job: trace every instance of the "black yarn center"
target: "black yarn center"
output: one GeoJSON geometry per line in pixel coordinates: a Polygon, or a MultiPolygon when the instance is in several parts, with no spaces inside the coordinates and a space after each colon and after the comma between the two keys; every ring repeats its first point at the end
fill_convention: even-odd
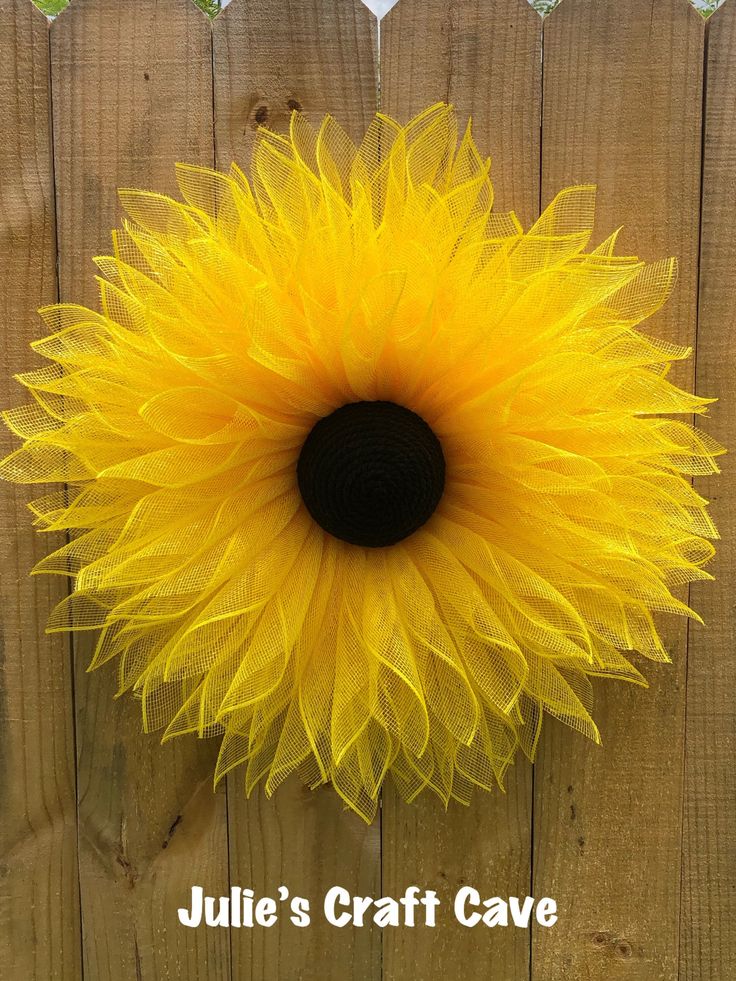
{"type": "Polygon", "coordinates": [[[445,481],[445,460],[440,442],[428,424],[418,415],[405,407],[389,401],[363,401],[344,405],[316,423],[303,444],[297,466],[298,485],[304,502],[313,519],[325,530],[337,538],[355,545],[377,547],[392,545],[408,537],[430,518],[442,497],[445,481]]]}

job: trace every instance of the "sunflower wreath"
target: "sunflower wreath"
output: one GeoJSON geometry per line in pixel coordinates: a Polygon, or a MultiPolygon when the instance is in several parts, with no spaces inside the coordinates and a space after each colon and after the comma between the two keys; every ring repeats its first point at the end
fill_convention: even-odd
{"type": "Polygon", "coordinates": [[[406,800],[431,787],[446,803],[500,783],[518,748],[533,759],[544,711],[598,742],[591,711],[592,676],[646,683],[627,653],[668,661],[654,618],[659,611],[694,616],[671,589],[704,577],[716,531],[686,475],[714,473],[718,445],[677,416],[704,412],[709,401],[676,388],[666,374],[688,351],[636,329],[663,304],[676,278],[673,259],[650,264],[614,253],[615,235],[589,251],[595,189],[582,185],[563,190],[526,233],[514,215],[493,213],[489,168],[467,131],[459,140],[453,109],[437,104],[404,126],[378,114],[358,148],[329,116],[316,131],[296,113],[287,137],[260,130],[249,182],[235,165],[227,175],[189,165],[177,168],[183,204],[154,192],[121,191],[128,220],[114,238],[114,256],[100,258],[101,313],[65,303],[41,311],[52,333],[31,346],[51,364],[19,377],[34,402],[4,415],[24,443],[1,464],[4,478],[22,482],[63,482],[66,487],[30,505],[42,530],[68,532],[69,542],[39,563],[37,571],[71,576],[74,589],[50,617],[49,630],[100,630],[91,667],[116,659],[120,689],[140,696],[145,729],[223,737],[215,780],[243,762],[247,793],[263,778],[269,794],[295,770],[310,787],[330,782],[348,805],[369,821],[388,772],[406,800]]]}

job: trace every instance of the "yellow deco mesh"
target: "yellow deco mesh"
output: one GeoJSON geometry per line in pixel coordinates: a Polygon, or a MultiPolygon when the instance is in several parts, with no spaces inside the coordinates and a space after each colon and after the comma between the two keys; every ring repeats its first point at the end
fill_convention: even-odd
{"type": "Polygon", "coordinates": [[[243,763],[247,792],[263,779],[269,794],[294,770],[311,787],[327,782],[367,821],[374,815],[381,781],[389,773],[407,800],[429,787],[446,802],[500,783],[518,748],[533,758],[544,711],[598,741],[590,707],[593,675],[645,683],[628,652],[668,660],[653,618],[659,612],[693,615],[672,589],[704,577],[716,532],[688,475],[713,473],[719,447],[685,420],[709,404],[668,381],[670,365],[691,353],[639,330],[638,325],[662,306],[676,278],[673,259],[652,263],[614,254],[615,236],[590,249],[595,189],[586,185],[563,190],[526,233],[514,215],[493,213],[489,168],[467,131],[459,140],[452,108],[438,104],[404,126],[378,114],[358,148],[330,117],[316,130],[295,113],[288,137],[260,131],[249,182],[235,165],[227,175],[188,165],[177,168],[183,204],[154,192],[121,191],[128,220],[114,238],[114,256],[99,258],[101,312],[65,303],[41,311],[51,333],[31,346],[49,363],[18,378],[31,402],[4,415],[24,443],[1,464],[5,479],[67,485],[30,505],[40,530],[69,532],[69,542],[40,562],[36,571],[70,576],[74,589],[50,617],[49,630],[99,630],[92,668],[114,659],[121,689],[140,696],[145,729],[222,738],[216,779],[243,763]],[[311,519],[300,498],[294,470],[301,445],[315,422],[343,404],[365,400],[394,400],[425,418],[441,441],[448,466],[445,494],[428,524],[389,548],[360,548],[331,537],[311,519]]]}

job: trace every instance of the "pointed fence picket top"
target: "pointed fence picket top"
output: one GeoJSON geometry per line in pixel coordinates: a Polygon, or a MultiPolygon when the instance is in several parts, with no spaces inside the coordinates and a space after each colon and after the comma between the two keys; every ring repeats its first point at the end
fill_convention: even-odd
{"type": "MultiPolygon", "coordinates": [[[[31,0],[47,17],[54,18],[64,11],[73,0],[31,0]]],[[[233,0],[190,0],[209,17],[214,20],[233,0]]],[[[727,0],[682,0],[690,3],[706,19],[713,15],[727,0]]],[[[380,21],[400,0],[362,0],[362,1],[380,21]]],[[[557,8],[563,0],[526,0],[530,5],[544,18],[557,8]]]]}
{"type": "Polygon", "coordinates": [[[380,20],[395,6],[398,0],[361,0],[371,11],[376,17],[380,20]]]}
{"type": "MultiPolygon", "coordinates": [[[[711,17],[727,0],[688,0],[705,19],[711,17]]],[[[380,21],[400,0],[361,0],[376,16],[380,21]]],[[[558,7],[562,0],[526,0],[544,19],[558,7]]],[[[607,0],[612,4],[614,0],[607,0]]]]}
{"type": "MultiPolygon", "coordinates": [[[[49,19],[53,19],[65,10],[73,0],[31,0],[49,19]]],[[[229,4],[232,0],[192,0],[192,2],[204,12],[211,19],[217,17],[229,4]]],[[[151,4],[155,1],[151,0],[151,4]]]]}
{"type": "Polygon", "coordinates": [[[559,4],[562,0],[527,0],[534,9],[543,17],[545,17],[551,13],[559,4]]]}
{"type": "Polygon", "coordinates": [[[70,0],[31,0],[38,9],[50,19],[55,18],[68,7],[70,0]]]}
{"type": "MultiPolygon", "coordinates": [[[[727,0],[688,0],[702,16],[706,19],[716,12],[727,0]]],[[[530,4],[542,17],[546,17],[559,6],[562,0],[527,0],[530,4]]],[[[608,0],[612,4],[615,0],[608,0]]]]}
{"type": "Polygon", "coordinates": [[[727,0],[688,0],[702,16],[707,19],[715,13],[727,0]]]}
{"type": "Polygon", "coordinates": [[[200,8],[209,18],[213,20],[230,4],[231,0],[192,0],[198,8],[200,8]]]}

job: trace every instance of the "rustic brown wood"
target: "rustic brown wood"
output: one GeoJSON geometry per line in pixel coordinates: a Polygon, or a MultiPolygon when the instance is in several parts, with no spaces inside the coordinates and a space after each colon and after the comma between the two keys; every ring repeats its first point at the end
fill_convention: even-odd
{"type": "MultiPolygon", "coordinates": [[[[705,981],[736,976],[736,825],[736,777],[733,764],[736,747],[736,668],[733,655],[736,642],[732,612],[736,570],[736,478],[732,457],[726,457],[720,477],[696,480],[697,489],[712,502],[714,515],[722,538],[712,568],[716,582],[699,584],[691,590],[692,603],[704,618],[705,627],[691,625],[689,633],[686,718],[685,795],[680,960],[680,978],[684,981],[705,981]]],[[[736,245],[733,227],[736,214],[736,117],[733,98],[736,91],[736,6],[728,3],[708,25],[707,89],[703,151],[703,182],[696,380],[699,392],[721,399],[702,426],[733,451],[736,416],[733,381],[736,352],[733,329],[736,312],[736,245]]]]}
{"type": "MultiPolygon", "coordinates": [[[[511,5],[503,0],[476,0],[463,4],[434,0],[400,0],[382,23],[381,92],[383,110],[404,120],[436,101],[455,102],[461,123],[472,115],[474,133],[482,153],[492,155],[496,208],[516,211],[526,224],[539,212],[539,142],[541,99],[541,18],[523,2],[511,5]]],[[[384,936],[384,969],[386,978],[456,978],[463,969],[473,976],[523,981],[529,977],[529,936],[524,930],[469,929],[455,922],[451,901],[461,884],[468,883],[490,895],[527,895],[530,888],[531,798],[532,777],[530,765],[521,759],[507,776],[507,793],[477,794],[470,808],[452,804],[446,813],[438,802],[424,795],[414,806],[405,805],[390,785],[384,792],[383,825],[383,890],[387,895],[400,896],[409,884],[436,889],[442,902],[436,930],[421,928],[396,930],[384,936]]]]}
{"type": "Polygon", "coordinates": [[[405,120],[437,101],[455,104],[461,126],[471,117],[475,139],[484,154],[491,156],[496,209],[503,211],[514,210],[526,226],[538,215],[542,20],[530,6],[497,0],[468,0],[462,3],[437,0],[401,0],[382,21],[381,96],[382,110],[405,120]]]}
{"type": "MultiPolygon", "coordinates": [[[[549,720],[536,766],[535,807],[534,895],[555,897],[561,916],[555,928],[534,930],[532,978],[539,981],[560,978],[667,980],[677,976],[687,626],[667,623],[665,634],[674,665],[642,664],[651,685],[650,691],[604,682],[596,686],[596,716],[604,742],[600,748],[549,720]]],[[[601,2],[565,0],[544,27],[543,198],[548,201],[561,186],[593,180],[599,184],[597,239],[624,223],[619,249],[650,259],[676,254],[680,263],[680,283],[673,297],[647,328],[656,334],[689,344],[695,341],[703,46],[704,24],[692,7],[677,0],[601,2]]],[[[692,361],[676,377],[681,382],[692,383],[692,361]]]]}
{"type": "MultiPolygon", "coordinates": [[[[305,929],[293,926],[285,915],[269,930],[237,932],[231,937],[234,977],[274,979],[288,978],[369,981],[381,976],[381,937],[377,928],[339,930],[326,923],[321,912],[322,897],[330,887],[338,883],[357,895],[380,895],[380,820],[369,827],[345,809],[330,789],[311,793],[292,779],[268,802],[260,789],[248,801],[243,796],[242,777],[236,772],[228,780],[229,838],[232,882],[271,896],[282,883],[294,894],[308,898],[312,906],[312,925],[305,929]]],[[[234,159],[247,170],[258,125],[284,132],[294,109],[302,109],[313,122],[329,112],[358,140],[376,109],[375,20],[360,0],[289,0],[254,0],[246,4],[237,0],[214,23],[215,130],[218,166],[225,170],[234,159]]]]}
{"type": "MultiPolygon", "coordinates": [[[[87,676],[90,641],[82,636],[75,651],[80,839],[79,870],[83,916],[85,976],[92,979],[230,978],[229,945],[225,930],[187,930],[178,923],[177,908],[186,904],[193,884],[217,895],[227,891],[226,796],[213,794],[211,784],[216,746],[191,739],[160,746],[157,737],[142,734],[139,707],[130,697],[112,702],[117,679],[111,665],[87,676]]],[[[194,6],[177,0],[76,0],[53,25],[51,35],[56,178],[60,259],[60,291],[63,299],[97,304],[92,255],[110,251],[110,229],[118,223],[117,186],[139,186],[173,192],[175,161],[213,162],[210,24],[194,6]]]]}
{"type": "MultiPolygon", "coordinates": [[[[0,489],[0,541],[2,545],[2,576],[0,580],[0,961],[0,974],[8,978],[74,978],[80,974],[81,931],[77,877],[77,846],[72,676],[69,638],[44,635],[44,618],[66,593],[65,583],[54,577],[29,577],[29,571],[53,542],[33,531],[26,503],[47,490],[1,484],[0,489]]],[[[42,332],[35,308],[57,299],[56,256],[51,142],[48,25],[42,15],[25,0],[0,0],[0,268],[3,274],[0,295],[1,348],[0,397],[3,408],[23,402],[23,391],[10,374],[28,369],[29,341],[42,332]]],[[[18,443],[2,428],[0,457],[18,443]]]]}
{"type": "Polygon", "coordinates": [[[279,922],[267,930],[232,931],[233,978],[272,981],[297,977],[306,981],[369,981],[381,979],[381,933],[370,924],[360,929],[333,927],[323,918],[323,898],[329,889],[338,884],[354,895],[381,896],[380,871],[380,825],[378,819],[370,827],[351,812],[346,812],[333,790],[327,787],[312,792],[294,779],[288,780],[269,801],[260,788],[247,800],[237,773],[228,784],[231,882],[253,889],[257,896],[276,896],[281,885],[288,889],[290,897],[299,896],[309,899],[311,924],[303,929],[290,923],[288,905],[284,902],[279,922]]]}
{"type": "Polygon", "coordinates": [[[277,132],[287,129],[292,110],[302,110],[311,121],[319,121],[326,112],[332,114],[356,140],[361,138],[376,108],[377,78],[375,59],[376,20],[360,0],[251,0],[246,2],[235,1],[213,22],[217,159],[219,167],[227,167],[234,160],[246,168],[259,124],[277,132]]]}

